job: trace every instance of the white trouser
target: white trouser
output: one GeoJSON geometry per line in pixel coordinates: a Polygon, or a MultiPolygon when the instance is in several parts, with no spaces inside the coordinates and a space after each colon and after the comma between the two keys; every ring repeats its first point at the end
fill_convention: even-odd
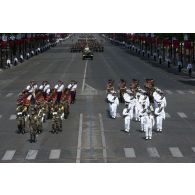
{"type": "Polygon", "coordinates": [[[162,123],[163,117],[161,116],[157,116],[156,119],[157,130],[162,130],[162,123]]]}
{"type": "Polygon", "coordinates": [[[144,131],[144,117],[141,117],[141,124],[140,122],[141,126],[141,131],[144,131]]]}
{"type": "Polygon", "coordinates": [[[114,118],[116,118],[117,109],[117,105],[113,103],[111,106],[112,107],[112,111],[111,116],[114,118]]]}
{"type": "Polygon", "coordinates": [[[139,116],[139,110],[138,106],[135,106],[134,109],[135,113],[134,114],[136,120],[138,120],[139,116]]]}
{"type": "Polygon", "coordinates": [[[130,128],[130,116],[126,116],[124,120],[125,122],[125,130],[128,130],[129,132],[130,128]]]}
{"type": "Polygon", "coordinates": [[[146,125],[147,126],[146,129],[145,133],[146,137],[152,137],[152,127],[147,125],[146,125]]]}

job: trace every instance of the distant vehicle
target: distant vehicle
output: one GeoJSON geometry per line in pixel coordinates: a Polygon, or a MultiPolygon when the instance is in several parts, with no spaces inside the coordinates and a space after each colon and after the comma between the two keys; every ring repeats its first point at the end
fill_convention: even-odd
{"type": "Polygon", "coordinates": [[[90,47],[85,47],[84,51],[83,49],[82,58],[83,60],[88,59],[94,60],[93,59],[93,52],[88,48],[90,47]]]}

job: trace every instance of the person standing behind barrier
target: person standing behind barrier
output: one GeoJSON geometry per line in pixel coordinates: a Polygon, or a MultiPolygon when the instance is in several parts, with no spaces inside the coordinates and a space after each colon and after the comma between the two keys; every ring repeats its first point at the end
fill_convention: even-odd
{"type": "Polygon", "coordinates": [[[188,63],[187,69],[188,71],[189,77],[193,76],[192,75],[192,68],[193,68],[191,63],[188,63]]]}

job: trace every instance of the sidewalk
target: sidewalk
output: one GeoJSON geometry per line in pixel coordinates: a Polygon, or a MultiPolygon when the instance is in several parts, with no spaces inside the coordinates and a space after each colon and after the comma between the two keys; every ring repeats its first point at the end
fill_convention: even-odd
{"type": "MultiPolygon", "coordinates": [[[[160,65],[160,61],[157,55],[156,57],[156,61],[154,58],[154,52],[148,59],[147,51],[144,50],[141,51],[138,47],[137,49],[136,46],[127,44],[125,42],[121,42],[117,40],[111,39],[107,37],[104,37],[108,40],[114,45],[119,46],[126,50],[132,55],[134,55],[140,57],[141,59],[146,61],[154,65],[156,65],[161,68],[165,68],[170,71],[171,70],[175,71],[173,73],[179,74],[183,74],[182,73],[186,76],[188,76],[188,72],[186,67],[182,68],[181,72],[179,73],[177,67],[178,66],[171,63],[169,68],[168,66],[168,62],[165,60],[164,62],[163,59],[160,65]],[[143,57],[143,51],[144,51],[145,55],[143,57]]],[[[192,64],[193,67],[192,76],[191,78],[195,78],[195,73],[194,68],[195,70],[195,64],[192,64]]]]}

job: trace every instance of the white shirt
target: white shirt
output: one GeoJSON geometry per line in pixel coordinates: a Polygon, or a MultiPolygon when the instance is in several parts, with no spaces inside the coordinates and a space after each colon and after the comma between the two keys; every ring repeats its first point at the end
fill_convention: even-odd
{"type": "Polygon", "coordinates": [[[18,62],[18,60],[15,56],[14,61],[18,62]]]}
{"type": "Polygon", "coordinates": [[[34,91],[38,88],[37,84],[36,84],[32,86],[30,85],[29,84],[26,88],[27,91],[28,89],[28,92],[32,93],[34,91]]]}
{"type": "Polygon", "coordinates": [[[188,64],[187,69],[187,70],[192,69],[192,64],[188,64]]]}
{"type": "Polygon", "coordinates": [[[165,111],[164,111],[164,108],[161,110],[161,107],[158,107],[156,108],[154,113],[155,113],[155,115],[162,117],[163,119],[165,119],[165,111]],[[160,110],[161,110],[161,111],[160,110]]]}
{"type": "Polygon", "coordinates": [[[76,91],[77,85],[78,84],[69,84],[67,88],[71,90],[69,91],[76,91]]]}
{"type": "Polygon", "coordinates": [[[56,92],[62,92],[64,89],[64,85],[62,83],[61,85],[57,84],[56,84],[54,88],[58,91],[56,92]]]}
{"type": "Polygon", "coordinates": [[[7,59],[7,64],[11,64],[11,63],[10,59],[7,59]]]}
{"type": "Polygon", "coordinates": [[[132,118],[132,108],[124,108],[122,113],[123,115],[123,116],[132,118]]]}

